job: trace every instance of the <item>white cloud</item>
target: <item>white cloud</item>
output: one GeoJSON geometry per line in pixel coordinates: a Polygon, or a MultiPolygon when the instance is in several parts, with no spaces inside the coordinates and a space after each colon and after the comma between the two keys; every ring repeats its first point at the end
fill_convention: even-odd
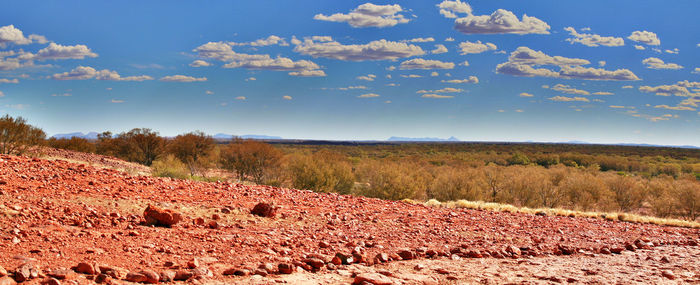
{"type": "Polygon", "coordinates": [[[598,64],[600,67],[604,67],[607,63],[606,61],[599,61],[598,64]]]}
{"type": "Polygon", "coordinates": [[[266,54],[250,54],[238,53],[232,50],[231,44],[222,42],[210,42],[194,49],[200,57],[214,59],[226,62],[223,68],[241,68],[262,70],[266,70],[296,72],[289,75],[304,76],[321,76],[326,75],[320,69],[318,65],[313,62],[306,60],[295,61],[291,59],[280,56],[273,58],[266,54]]]}
{"type": "Polygon", "coordinates": [[[548,98],[550,100],[560,102],[575,102],[573,101],[580,102],[590,102],[589,99],[588,99],[584,97],[570,97],[560,96],[557,96],[548,98]]]}
{"type": "Polygon", "coordinates": [[[454,98],[454,96],[445,95],[433,94],[425,94],[420,97],[425,98],[442,99],[454,98]]]}
{"type": "Polygon", "coordinates": [[[439,73],[434,71],[433,72],[432,71],[430,75],[431,77],[435,77],[439,76],[439,73]]]}
{"type": "Polygon", "coordinates": [[[433,54],[440,54],[448,52],[448,50],[445,46],[441,44],[439,44],[435,45],[436,48],[430,52],[433,54]]]}
{"type": "Polygon", "coordinates": [[[19,80],[15,78],[16,79],[12,79],[0,78],[0,83],[19,83],[19,80]]]}
{"type": "Polygon", "coordinates": [[[214,92],[209,90],[207,90],[206,89],[205,94],[210,95],[214,94],[214,92]]]}
{"type": "Polygon", "coordinates": [[[109,102],[117,104],[123,103],[126,101],[117,99],[113,99],[109,102]]]}
{"type": "Polygon", "coordinates": [[[439,9],[440,14],[447,18],[456,18],[458,17],[457,13],[464,14],[472,14],[472,8],[468,3],[462,2],[459,0],[449,1],[451,0],[446,0],[436,5],[439,9]]]}
{"type": "Polygon", "coordinates": [[[401,6],[397,4],[389,5],[377,5],[370,3],[366,3],[359,6],[347,14],[337,13],[328,16],[321,14],[314,15],[315,20],[329,21],[334,22],[346,22],[351,26],[356,28],[375,27],[390,27],[395,25],[408,23],[410,20],[405,18],[401,13],[403,10],[401,6]]]}
{"type": "Polygon", "coordinates": [[[445,88],[440,89],[436,90],[420,90],[415,93],[421,94],[434,93],[457,93],[465,91],[463,89],[448,87],[445,88]]]}
{"type": "Polygon", "coordinates": [[[655,108],[671,110],[682,111],[696,111],[696,108],[691,107],[687,106],[677,106],[661,105],[657,105],[653,107],[655,108]]]}
{"type": "Polygon", "coordinates": [[[211,66],[212,64],[203,60],[194,60],[193,62],[189,64],[189,66],[194,67],[204,67],[211,66]]]}
{"type": "Polygon", "coordinates": [[[286,95],[282,96],[283,99],[288,100],[292,100],[293,99],[292,96],[286,95]]]}
{"type": "Polygon", "coordinates": [[[400,84],[394,83],[388,83],[390,84],[386,84],[386,86],[397,87],[395,86],[400,86],[400,84]]]}
{"type": "Polygon", "coordinates": [[[600,95],[605,96],[610,95],[614,95],[614,93],[605,91],[597,91],[599,92],[594,92],[593,95],[600,95]]]}
{"type": "Polygon", "coordinates": [[[519,113],[523,113],[525,111],[521,109],[516,109],[515,112],[519,113]]]}
{"type": "Polygon", "coordinates": [[[373,93],[366,93],[368,94],[363,94],[356,97],[360,98],[369,98],[380,97],[380,95],[373,93]]]}
{"type": "Polygon", "coordinates": [[[274,45],[287,46],[289,45],[283,38],[273,35],[271,35],[264,39],[260,39],[256,40],[256,41],[243,43],[229,42],[230,45],[236,45],[243,46],[247,45],[252,46],[267,46],[274,45]]]}
{"type": "Polygon", "coordinates": [[[374,81],[376,77],[377,76],[373,74],[369,74],[365,76],[363,76],[365,75],[356,77],[356,79],[361,80],[370,81],[374,81]]]}
{"type": "Polygon", "coordinates": [[[642,62],[647,68],[652,69],[681,69],[684,67],[683,66],[673,63],[666,63],[662,60],[658,58],[652,57],[645,59],[642,62]]]}
{"type": "Polygon", "coordinates": [[[519,94],[519,97],[534,97],[534,95],[526,92],[523,92],[519,94]]]}
{"type": "Polygon", "coordinates": [[[26,58],[28,60],[40,60],[38,61],[47,60],[75,59],[83,59],[86,57],[97,57],[98,55],[90,50],[86,45],[65,46],[53,43],[50,43],[49,46],[40,50],[34,55],[27,55],[26,58]]]}
{"type": "Polygon", "coordinates": [[[101,80],[124,81],[138,81],[153,80],[153,78],[149,76],[145,75],[135,76],[121,77],[117,72],[106,69],[101,70],[97,70],[91,67],[83,66],[79,66],[68,72],[54,74],[50,77],[56,80],[81,80],[92,79],[101,80]]]}
{"type": "Polygon", "coordinates": [[[161,78],[160,81],[171,82],[200,82],[207,81],[207,78],[205,77],[198,78],[190,76],[182,75],[174,75],[170,76],[166,76],[161,78]]]}
{"type": "Polygon", "coordinates": [[[611,47],[624,46],[624,41],[622,38],[609,36],[605,37],[595,34],[583,34],[579,33],[572,27],[566,27],[564,30],[568,31],[572,37],[565,40],[571,43],[580,43],[589,47],[606,46],[611,47]]]}
{"type": "Polygon", "coordinates": [[[626,85],[621,87],[623,89],[632,89],[635,87],[631,85],[626,85]]]}
{"type": "Polygon", "coordinates": [[[645,50],[646,48],[644,46],[638,45],[634,45],[634,48],[638,50],[645,50]]]}
{"type": "Polygon", "coordinates": [[[248,77],[250,78],[246,78],[245,81],[255,81],[258,79],[255,77],[248,77]]]}
{"type": "Polygon", "coordinates": [[[481,41],[473,42],[466,41],[459,44],[459,46],[462,55],[471,54],[476,54],[485,52],[491,50],[496,50],[497,48],[496,44],[490,43],[482,43],[481,41]]]}
{"type": "Polygon", "coordinates": [[[445,39],[445,42],[453,42],[456,40],[454,38],[450,37],[449,37],[445,39]]]}
{"type": "Polygon", "coordinates": [[[404,70],[417,69],[454,69],[455,64],[451,62],[444,62],[437,60],[427,60],[420,58],[416,58],[409,60],[405,61],[400,64],[400,69],[404,70]]]}
{"type": "Polygon", "coordinates": [[[666,53],[673,54],[677,54],[679,53],[679,49],[677,48],[672,49],[674,50],[666,49],[665,51],[666,53]]]}
{"type": "Polygon", "coordinates": [[[50,96],[55,97],[70,97],[73,95],[69,93],[63,93],[61,94],[53,94],[50,96]]]}
{"type": "Polygon", "coordinates": [[[248,99],[244,96],[239,96],[234,98],[236,100],[244,100],[248,99]]]}
{"type": "Polygon", "coordinates": [[[434,42],[435,40],[434,38],[430,37],[426,38],[415,38],[408,41],[411,42],[416,42],[420,43],[429,42],[434,42]]]}
{"type": "Polygon", "coordinates": [[[403,75],[400,75],[401,77],[406,78],[422,78],[423,76],[415,74],[411,74],[405,75],[401,74],[403,75]]]}
{"type": "Polygon", "coordinates": [[[10,25],[6,26],[0,27],[0,47],[5,48],[8,44],[21,45],[25,45],[33,43],[45,44],[47,41],[45,37],[38,35],[33,34],[28,37],[25,37],[22,31],[14,27],[14,25],[10,25]]]}
{"type": "Polygon", "coordinates": [[[645,44],[648,45],[652,45],[656,46],[660,45],[660,41],[658,37],[655,33],[647,31],[634,31],[631,35],[627,37],[629,39],[636,42],[640,42],[645,44]]]}
{"type": "Polygon", "coordinates": [[[336,89],[340,90],[344,90],[342,91],[351,90],[364,90],[369,89],[365,86],[361,85],[356,85],[358,86],[354,86],[340,87],[336,89]]]}
{"type": "Polygon", "coordinates": [[[396,67],[394,66],[390,66],[386,68],[384,68],[388,71],[392,71],[396,70],[396,67]]]}
{"type": "Polygon", "coordinates": [[[498,73],[527,77],[548,77],[568,79],[599,80],[640,80],[633,72],[627,69],[620,69],[612,71],[603,69],[589,68],[580,66],[590,64],[589,60],[574,58],[568,58],[560,56],[550,56],[540,51],[535,51],[526,47],[518,47],[509,57],[509,61],[498,65],[496,69],[498,73]],[[545,68],[535,68],[542,65],[558,66],[560,70],[556,71],[545,68]]]}
{"type": "Polygon", "coordinates": [[[287,73],[292,76],[309,77],[322,77],[326,76],[325,72],[322,70],[303,70],[299,71],[294,71],[287,73]]]}
{"type": "Polygon", "coordinates": [[[696,67],[692,73],[696,74],[700,74],[700,68],[696,67]]]}
{"type": "Polygon", "coordinates": [[[461,79],[443,80],[440,82],[445,83],[451,83],[456,84],[469,83],[473,83],[475,84],[479,82],[479,79],[475,76],[469,76],[469,78],[465,79],[461,79]]]}
{"type": "Polygon", "coordinates": [[[569,85],[559,84],[557,84],[550,89],[564,93],[579,95],[589,95],[591,94],[587,91],[570,87],[569,85]]]}
{"type": "Polygon", "coordinates": [[[311,56],[315,58],[321,57],[342,60],[356,61],[375,60],[392,60],[414,56],[424,55],[426,53],[419,46],[398,42],[394,42],[383,39],[360,45],[344,45],[336,41],[328,42],[318,42],[307,38],[301,43],[294,48],[294,51],[302,54],[311,56]]]}
{"type": "Polygon", "coordinates": [[[470,65],[468,61],[466,59],[464,62],[460,63],[460,65],[465,66],[469,66],[470,65]]]}
{"type": "Polygon", "coordinates": [[[680,81],[675,84],[668,85],[650,86],[640,86],[639,89],[640,91],[650,93],[654,93],[660,96],[670,96],[672,95],[685,97],[694,96],[694,94],[687,89],[690,88],[696,88],[700,87],[700,82],[692,82],[685,80],[687,81],[680,81]]]}
{"type": "Polygon", "coordinates": [[[467,34],[549,34],[550,26],[545,22],[534,17],[523,15],[521,22],[512,12],[502,9],[498,9],[490,15],[485,15],[477,16],[469,14],[465,17],[456,19],[454,27],[457,31],[467,34]]]}

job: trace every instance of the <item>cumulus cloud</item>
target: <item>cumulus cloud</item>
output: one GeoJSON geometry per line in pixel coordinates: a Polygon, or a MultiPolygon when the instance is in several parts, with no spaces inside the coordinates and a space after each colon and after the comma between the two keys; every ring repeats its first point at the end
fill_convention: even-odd
{"type": "Polygon", "coordinates": [[[645,50],[646,48],[644,46],[638,45],[634,45],[634,48],[638,50],[645,50]]]}
{"type": "Polygon", "coordinates": [[[439,76],[439,73],[434,71],[432,72],[431,72],[430,76],[435,77],[439,76]]]}
{"type": "Polygon", "coordinates": [[[434,42],[435,40],[435,39],[431,37],[426,37],[428,38],[415,38],[408,41],[411,42],[415,42],[419,43],[430,42],[434,42]]]}
{"type": "Polygon", "coordinates": [[[453,42],[456,40],[454,38],[450,37],[449,37],[445,39],[445,42],[453,42]]]}
{"type": "Polygon", "coordinates": [[[50,77],[56,80],[82,80],[93,79],[100,80],[123,81],[138,81],[153,80],[153,78],[146,75],[134,76],[122,77],[115,71],[107,70],[109,69],[97,70],[88,66],[79,66],[68,72],[54,74],[50,77]]]}
{"type": "Polygon", "coordinates": [[[237,100],[244,100],[248,99],[244,96],[238,96],[233,99],[237,100]]]}
{"type": "Polygon", "coordinates": [[[679,53],[679,49],[677,48],[672,49],[674,50],[666,49],[665,51],[666,53],[673,54],[677,54],[679,53]]]}
{"type": "Polygon", "coordinates": [[[614,93],[605,91],[601,91],[592,93],[594,95],[599,95],[603,96],[614,95],[614,93]]]}
{"type": "Polygon", "coordinates": [[[425,94],[420,97],[425,98],[442,99],[454,98],[454,96],[447,95],[431,94],[425,94]]]}
{"type": "Polygon", "coordinates": [[[636,42],[640,42],[645,44],[648,45],[652,45],[656,46],[660,45],[660,41],[658,37],[655,33],[647,31],[634,31],[631,35],[627,37],[629,39],[636,42]]]}
{"type": "Polygon", "coordinates": [[[495,44],[491,43],[482,43],[481,41],[473,42],[466,41],[459,44],[459,47],[462,55],[471,54],[476,54],[485,52],[491,50],[496,50],[497,46],[495,44]]]}
{"type": "Polygon", "coordinates": [[[663,104],[665,105],[658,105],[654,106],[654,108],[671,110],[682,111],[696,111],[696,108],[691,107],[687,106],[671,106],[667,105],[663,104]]]}
{"type": "Polygon", "coordinates": [[[666,63],[662,60],[658,58],[652,57],[645,59],[642,62],[647,68],[652,69],[681,69],[684,67],[683,66],[673,63],[666,63]]]}
{"type": "Polygon", "coordinates": [[[194,60],[193,62],[189,64],[189,66],[194,67],[204,67],[211,66],[212,64],[203,60],[194,60]]]}
{"type": "Polygon", "coordinates": [[[606,61],[599,61],[598,64],[600,67],[604,67],[607,63],[606,61]]]}
{"type": "Polygon", "coordinates": [[[443,80],[440,82],[445,83],[451,83],[455,84],[470,83],[475,83],[473,84],[479,83],[479,79],[475,76],[470,76],[466,79],[461,79],[443,80]]]}
{"type": "Polygon", "coordinates": [[[0,48],[5,48],[8,44],[21,45],[25,45],[33,43],[45,44],[47,41],[44,36],[32,34],[27,37],[25,37],[22,31],[14,27],[14,25],[9,25],[7,26],[0,27],[0,48]]]}
{"type": "Polygon", "coordinates": [[[587,91],[570,87],[569,85],[559,84],[557,84],[550,89],[564,93],[579,95],[589,95],[591,94],[587,91]]]}
{"type": "Polygon", "coordinates": [[[550,100],[560,102],[575,102],[573,101],[582,102],[590,102],[589,99],[588,99],[584,97],[571,97],[559,96],[556,96],[548,98],[550,100]]]}
{"type": "Polygon", "coordinates": [[[380,97],[380,95],[379,94],[371,93],[366,93],[368,94],[363,94],[356,97],[361,98],[369,98],[380,97]]]}
{"type": "Polygon", "coordinates": [[[370,3],[366,3],[359,6],[347,14],[337,13],[328,16],[321,14],[314,15],[315,20],[329,21],[334,22],[346,22],[351,26],[356,28],[375,27],[381,28],[384,27],[391,27],[400,24],[408,23],[411,20],[405,18],[403,14],[400,14],[403,10],[401,6],[397,4],[389,5],[377,5],[370,3]]]}
{"type": "Polygon", "coordinates": [[[447,18],[456,18],[459,16],[456,14],[471,14],[472,10],[471,6],[467,3],[459,0],[452,1],[446,0],[436,5],[439,9],[440,14],[447,18]]]}
{"type": "Polygon", "coordinates": [[[440,89],[436,90],[420,90],[415,93],[421,94],[436,93],[456,93],[465,91],[463,89],[448,87],[445,88],[440,89]]]}
{"type": "Polygon", "coordinates": [[[182,75],[174,75],[170,76],[166,76],[161,78],[160,81],[171,82],[200,82],[207,81],[207,77],[202,77],[198,78],[190,76],[182,75]]]}
{"type": "Polygon", "coordinates": [[[50,42],[49,46],[40,50],[35,54],[29,54],[25,55],[24,59],[31,60],[36,60],[40,61],[47,60],[78,59],[84,59],[85,57],[89,57],[93,58],[99,56],[93,52],[85,45],[64,46],[59,44],[51,43],[50,42]]]}
{"type": "Polygon", "coordinates": [[[440,54],[448,52],[448,50],[445,46],[441,44],[439,44],[435,45],[436,48],[430,52],[433,54],[440,54]]]}
{"type": "Polygon", "coordinates": [[[527,47],[518,47],[509,57],[508,62],[503,63],[498,65],[496,69],[497,73],[528,77],[548,77],[568,79],[599,80],[640,80],[633,72],[627,69],[619,69],[614,71],[580,66],[590,64],[589,60],[574,58],[568,58],[560,56],[550,56],[540,51],[535,51],[527,47]],[[552,70],[547,68],[537,68],[540,66],[559,66],[559,71],[552,70]]]}
{"type": "Polygon", "coordinates": [[[16,79],[12,79],[0,78],[0,83],[19,83],[19,80],[15,78],[16,79]]]}
{"type": "Polygon", "coordinates": [[[194,49],[200,57],[205,58],[220,60],[227,63],[222,66],[225,68],[241,68],[261,70],[288,71],[290,75],[297,76],[325,76],[325,74],[316,63],[306,60],[301,60],[295,61],[289,58],[279,56],[275,58],[273,58],[266,54],[247,54],[234,52],[230,43],[218,42],[210,42],[194,49]]]}
{"type": "Polygon", "coordinates": [[[283,99],[288,100],[292,100],[293,99],[292,96],[286,95],[282,96],[283,99]]]}
{"type": "Polygon", "coordinates": [[[680,81],[675,84],[654,86],[640,86],[639,91],[650,93],[654,93],[660,96],[670,96],[672,95],[686,97],[690,96],[694,96],[693,92],[689,91],[689,88],[700,88],[700,82],[691,82],[686,80],[684,81],[680,81]]]}
{"type": "Polygon", "coordinates": [[[356,77],[356,79],[361,80],[370,81],[374,81],[376,77],[377,76],[373,74],[369,74],[365,76],[360,76],[356,77]]]}
{"type": "Polygon", "coordinates": [[[523,92],[519,94],[519,97],[534,97],[534,95],[526,92],[523,92]]]}
{"type": "Polygon", "coordinates": [[[233,42],[229,42],[229,44],[235,46],[235,45],[244,46],[246,45],[258,47],[259,46],[266,46],[273,45],[288,46],[289,44],[282,38],[278,36],[272,35],[265,38],[250,42],[239,43],[233,42]]]}
{"type": "Polygon", "coordinates": [[[632,89],[635,87],[631,85],[625,85],[620,88],[625,89],[632,89]]]}
{"type": "Polygon", "coordinates": [[[408,60],[401,63],[399,68],[403,70],[420,69],[454,69],[455,64],[451,62],[444,62],[437,60],[427,60],[420,58],[408,60]]]}
{"type": "Polygon", "coordinates": [[[591,47],[606,46],[611,47],[624,46],[624,41],[622,38],[610,36],[602,36],[595,34],[585,34],[579,33],[572,27],[566,27],[565,30],[568,31],[573,38],[565,39],[572,44],[579,43],[591,47]]]}
{"type": "Polygon", "coordinates": [[[370,42],[366,44],[362,44],[344,45],[336,41],[324,42],[315,41],[309,38],[305,38],[305,40],[297,45],[293,51],[316,58],[321,57],[342,60],[355,61],[378,60],[393,60],[401,58],[424,55],[426,51],[416,45],[399,42],[388,41],[384,39],[370,42]]]}
{"type": "Polygon", "coordinates": [[[248,77],[250,78],[246,78],[245,81],[255,81],[258,79],[255,77],[248,77]]]}
{"type": "Polygon", "coordinates": [[[545,22],[537,18],[524,15],[520,21],[512,12],[502,9],[498,9],[490,15],[484,15],[478,16],[469,14],[465,17],[459,18],[455,20],[454,28],[458,31],[465,34],[518,34],[522,35],[527,34],[549,34],[550,26],[545,22]]]}
{"type": "Polygon", "coordinates": [[[696,74],[700,74],[700,68],[696,67],[692,73],[696,74]]]}

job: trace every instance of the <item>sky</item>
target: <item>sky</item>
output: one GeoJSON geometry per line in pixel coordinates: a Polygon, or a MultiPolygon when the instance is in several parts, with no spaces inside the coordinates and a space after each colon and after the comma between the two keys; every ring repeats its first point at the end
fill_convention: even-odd
{"type": "Polygon", "coordinates": [[[196,130],[212,134],[257,134],[303,139],[356,140],[384,140],[391,136],[456,138],[467,141],[533,141],[544,142],[639,143],[700,146],[700,21],[695,20],[700,0],[661,1],[449,1],[258,1],[15,1],[5,3],[0,11],[0,113],[23,117],[49,134],[97,131],[123,132],[135,128],[150,128],[167,137],[196,130]]]}

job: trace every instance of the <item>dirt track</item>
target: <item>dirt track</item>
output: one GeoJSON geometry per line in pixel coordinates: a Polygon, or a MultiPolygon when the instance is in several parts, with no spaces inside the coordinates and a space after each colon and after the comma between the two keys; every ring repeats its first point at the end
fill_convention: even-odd
{"type": "Polygon", "coordinates": [[[155,273],[176,272],[194,282],[251,283],[343,283],[353,281],[357,273],[376,272],[371,277],[396,283],[438,283],[570,282],[617,283],[700,282],[700,230],[592,219],[542,216],[456,209],[440,209],[398,202],[289,189],[222,183],[206,183],[139,176],[62,161],[50,161],[12,156],[0,156],[0,266],[12,273],[24,263],[33,264],[39,276],[29,282],[48,280],[41,275],[67,278],[63,282],[92,283],[95,278],[117,283],[123,279],[142,280],[134,273],[151,270],[155,273]],[[184,220],[171,228],[145,226],[142,213],[149,203],[184,214],[184,220]],[[56,269],[73,267],[81,263],[102,265],[105,276],[98,273],[58,275],[56,269]],[[250,210],[261,201],[279,206],[276,218],[252,216],[250,210]],[[332,265],[336,253],[354,258],[352,265],[332,265]],[[231,273],[268,275],[239,277],[222,275],[229,268],[231,273]],[[280,274],[280,269],[293,271],[292,275],[280,274]]]}

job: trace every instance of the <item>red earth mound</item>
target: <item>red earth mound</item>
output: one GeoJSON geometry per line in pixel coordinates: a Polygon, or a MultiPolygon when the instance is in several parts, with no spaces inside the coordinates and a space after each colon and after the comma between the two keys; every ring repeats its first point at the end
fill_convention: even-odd
{"type": "MultiPolygon", "coordinates": [[[[213,280],[248,283],[252,274],[279,281],[280,274],[339,274],[346,277],[342,282],[350,282],[358,278],[342,275],[356,264],[378,268],[402,260],[397,263],[478,258],[523,260],[561,256],[595,256],[637,251],[653,251],[655,247],[697,248],[700,230],[694,229],[590,219],[427,207],[400,202],[333,194],[321,194],[303,190],[224,183],[208,183],[131,175],[111,169],[101,169],[59,160],[51,161],[14,156],[0,156],[0,284],[9,279],[34,281],[73,280],[79,283],[128,281],[145,282],[180,280],[213,280]],[[182,220],[169,228],[153,226],[143,218],[149,204],[182,215],[182,220]],[[270,218],[251,215],[251,210],[260,202],[275,205],[276,215],[270,218]]],[[[436,281],[456,278],[444,269],[430,272],[436,281]]],[[[700,280],[700,274],[690,275],[688,280],[700,280]]],[[[360,279],[372,276],[362,273],[360,279]]]]}

